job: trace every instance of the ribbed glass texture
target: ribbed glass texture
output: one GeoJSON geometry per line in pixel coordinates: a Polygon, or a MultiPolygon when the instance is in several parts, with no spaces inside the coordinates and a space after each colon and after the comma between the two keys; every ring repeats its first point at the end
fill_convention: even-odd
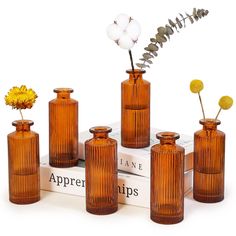
{"type": "Polygon", "coordinates": [[[94,134],[93,138],[85,142],[85,153],[86,175],[86,210],[91,213],[99,215],[110,214],[116,212],[118,208],[118,188],[117,165],[117,141],[108,137],[108,133],[111,132],[111,128],[102,126],[104,127],[94,127],[90,129],[90,132],[94,134]]]}
{"type": "Polygon", "coordinates": [[[70,97],[70,93],[74,91],[71,89],[64,88],[60,88],[53,91],[57,93],[57,98],[49,102],[49,161],[51,166],[58,167],[70,167],[78,165],[78,102],[70,97]]]}
{"type": "Polygon", "coordinates": [[[19,204],[28,204],[36,202],[40,200],[40,184],[39,161],[39,136],[37,133],[30,130],[30,126],[33,125],[33,121],[23,120],[25,121],[19,120],[12,123],[16,127],[16,131],[8,135],[8,154],[9,176],[9,200],[14,203],[19,204]]]}
{"type": "Polygon", "coordinates": [[[129,75],[129,79],[122,82],[121,85],[121,145],[125,147],[132,148],[139,148],[146,147],[150,145],[150,83],[142,78],[142,74],[146,71],[138,70],[133,71],[126,71],[129,75]]]}
{"type": "Polygon", "coordinates": [[[224,177],[225,155],[225,134],[221,131],[217,130],[217,125],[221,124],[219,120],[211,119],[206,119],[204,120],[200,120],[200,122],[203,126],[203,130],[197,131],[194,135],[194,172],[193,195],[194,199],[201,202],[210,203],[218,202],[224,200],[224,177]]]}
{"type": "Polygon", "coordinates": [[[179,138],[178,134],[170,132],[163,132],[157,134],[157,138],[160,139],[160,144],[154,145],[151,149],[151,197],[150,201],[151,207],[151,219],[155,222],[163,224],[172,224],[177,223],[183,220],[184,214],[184,148],[181,147],[175,144],[175,140],[179,138]]]}

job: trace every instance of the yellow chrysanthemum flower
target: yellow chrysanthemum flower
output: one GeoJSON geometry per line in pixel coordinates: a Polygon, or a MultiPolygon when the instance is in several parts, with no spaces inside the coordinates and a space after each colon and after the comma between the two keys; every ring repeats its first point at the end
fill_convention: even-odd
{"type": "Polygon", "coordinates": [[[190,89],[192,93],[198,93],[203,90],[204,86],[203,82],[200,80],[192,80],[190,84],[190,89]]]}
{"type": "Polygon", "coordinates": [[[22,87],[17,87],[15,86],[11,89],[9,91],[5,98],[6,105],[12,106],[13,109],[28,109],[32,108],[32,107],[35,102],[37,97],[38,97],[34,90],[32,89],[26,89],[28,88],[24,85],[20,86],[22,87]]]}
{"type": "Polygon", "coordinates": [[[233,99],[229,96],[222,96],[219,101],[218,103],[221,109],[227,110],[227,109],[231,108],[231,107],[233,104],[233,99]]]}

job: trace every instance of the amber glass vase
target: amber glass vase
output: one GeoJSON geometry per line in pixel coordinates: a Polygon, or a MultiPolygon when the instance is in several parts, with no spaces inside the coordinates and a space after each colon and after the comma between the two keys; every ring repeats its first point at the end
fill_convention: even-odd
{"type": "Polygon", "coordinates": [[[125,147],[132,148],[141,148],[146,147],[150,145],[150,82],[143,80],[142,75],[146,72],[142,70],[137,70],[133,71],[128,70],[127,72],[129,75],[129,79],[122,82],[121,85],[121,145],[125,147]]]}
{"type": "Polygon", "coordinates": [[[91,213],[99,215],[110,214],[116,212],[118,208],[118,188],[117,165],[117,141],[108,137],[108,133],[112,130],[111,128],[102,126],[103,127],[94,127],[89,130],[94,136],[93,138],[85,142],[85,153],[86,175],[86,210],[91,213]]]}
{"type": "Polygon", "coordinates": [[[184,214],[184,148],[181,147],[175,144],[175,142],[179,137],[178,133],[168,132],[162,132],[157,134],[157,138],[160,140],[160,144],[154,145],[151,149],[151,197],[150,201],[151,211],[151,219],[155,222],[163,224],[174,224],[179,222],[183,220],[184,214]]]}
{"type": "Polygon", "coordinates": [[[11,202],[18,204],[28,204],[36,202],[40,200],[40,183],[39,160],[39,135],[36,133],[30,130],[30,126],[32,126],[34,122],[27,120],[19,120],[12,123],[16,128],[16,131],[8,135],[8,154],[9,176],[9,198],[11,202]]]}
{"type": "Polygon", "coordinates": [[[197,131],[194,135],[194,172],[193,195],[194,199],[201,202],[210,203],[218,202],[224,200],[224,175],[225,153],[225,134],[221,131],[217,130],[217,125],[221,124],[219,120],[211,119],[206,119],[204,120],[200,120],[200,122],[203,126],[203,130],[197,131]]]}
{"type": "Polygon", "coordinates": [[[50,165],[56,167],[70,167],[78,165],[78,102],[70,97],[70,93],[72,93],[74,89],[64,88],[53,89],[56,94],[57,92],[57,98],[49,102],[49,157],[50,165]]]}

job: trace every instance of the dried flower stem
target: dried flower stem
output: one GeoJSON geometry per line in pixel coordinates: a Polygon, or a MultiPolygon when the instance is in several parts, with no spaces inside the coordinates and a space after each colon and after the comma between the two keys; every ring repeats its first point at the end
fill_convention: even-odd
{"type": "Polygon", "coordinates": [[[203,119],[205,119],[205,114],[203,105],[201,97],[200,92],[198,92],[199,100],[200,102],[203,115],[203,119]]]}
{"type": "Polygon", "coordinates": [[[21,109],[19,109],[22,121],[22,124],[24,119],[23,117],[23,114],[21,109]]]}
{"type": "Polygon", "coordinates": [[[220,113],[222,109],[223,108],[220,108],[215,118],[215,120],[217,120],[220,113]]]}

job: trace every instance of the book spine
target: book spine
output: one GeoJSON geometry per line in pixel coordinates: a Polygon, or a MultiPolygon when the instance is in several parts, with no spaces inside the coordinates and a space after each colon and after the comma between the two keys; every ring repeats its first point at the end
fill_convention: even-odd
{"type": "MultiPolygon", "coordinates": [[[[55,168],[51,167],[46,164],[41,164],[41,189],[43,190],[62,193],[75,195],[80,196],[85,196],[85,173],[83,168],[75,167],[69,169],[65,169],[55,168]]],[[[134,176],[128,174],[120,173],[118,175],[118,199],[119,203],[132,205],[144,207],[150,207],[150,179],[146,177],[134,176]]],[[[192,170],[185,173],[184,183],[185,193],[189,192],[192,186],[192,170]]]]}

